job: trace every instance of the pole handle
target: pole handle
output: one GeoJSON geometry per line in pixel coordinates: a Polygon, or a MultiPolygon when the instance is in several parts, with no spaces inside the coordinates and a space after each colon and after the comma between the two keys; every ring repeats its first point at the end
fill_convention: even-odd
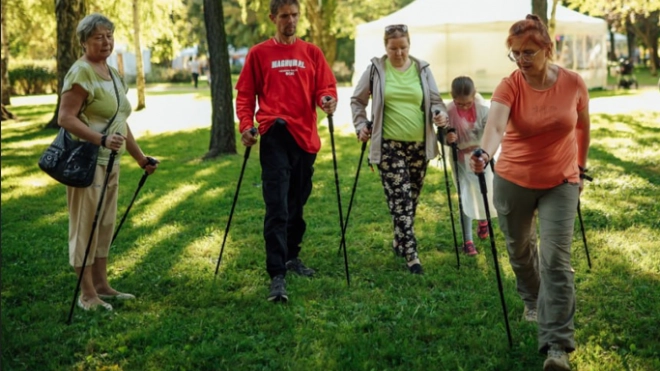
{"type": "MultiPolygon", "coordinates": [[[[487,192],[486,180],[485,179],[484,172],[479,172],[481,173],[477,173],[479,181],[481,192],[485,195],[487,192]]],[[[484,152],[480,147],[473,152],[473,155],[477,157],[477,158],[481,158],[484,152]]]]}
{"type": "MultiPolygon", "coordinates": [[[[323,99],[324,104],[325,102],[329,102],[332,98],[331,96],[325,96],[323,99]]],[[[333,116],[333,114],[327,114],[328,118],[332,118],[333,116]]],[[[330,122],[330,125],[332,125],[332,122],[330,122]]]]}
{"type": "MultiPolygon", "coordinates": [[[[252,147],[250,146],[248,147],[246,147],[244,154],[244,160],[246,160],[249,158],[251,150],[252,147]]],[[[253,128],[249,129],[250,134],[254,136],[257,135],[257,130],[255,127],[251,127],[253,128]]]]}

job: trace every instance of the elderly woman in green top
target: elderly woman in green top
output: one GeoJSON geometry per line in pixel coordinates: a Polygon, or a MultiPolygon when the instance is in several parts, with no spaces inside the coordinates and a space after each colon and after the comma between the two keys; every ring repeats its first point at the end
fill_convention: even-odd
{"type": "Polygon", "coordinates": [[[384,38],[386,54],[380,58],[373,58],[370,66],[364,73],[356,86],[351,102],[354,123],[359,139],[364,142],[372,138],[369,154],[370,163],[378,165],[394,227],[393,249],[397,255],[405,257],[408,268],[412,274],[422,274],[423,270],[417,252],[417,242],[414,232],[414,220],[418,200],[423,184],[428,162],[438,156],[438,146],[433,124],[444,128],[448,122],[445,106],[440,96],[428,63],[409,56],[410,39],[407,25],[390,25],[385,28],[384,38]],[[369,128],[366,110],[370,95],[372,100],[373,127],[369,128]]]}
{"type": "Polygon", "coordinates": [[[136,142],[126,121],[131,112],[131,107],[126,95],[128,89],[114,68],[106,63],[113,50],[114,42],[113,36],[114,24],[101,14],[91,14],[81,20],[77,28],[77,35],[85,54],[74,63],[64,79],[59,110],[58,124],[79,139],[100,145],[94,183],[86,188],[66,187],[69,213],[69,260],[79,276],[85,264],[78,306],[85,310],[101,308],[112,310],[112,306],[101,299],[135,299],[132,294],[119,292],[110,286],[107,276],[107,260],[116,219],[120,155],[127,150],[136,162],[150,174],[158,167],[145,156],[136,142]],[[106,193],[98,220],[98,224],[86,263],[83,261],[94,217],[102,189],[111,151],[118,153],[109,177],[106,193]]]}

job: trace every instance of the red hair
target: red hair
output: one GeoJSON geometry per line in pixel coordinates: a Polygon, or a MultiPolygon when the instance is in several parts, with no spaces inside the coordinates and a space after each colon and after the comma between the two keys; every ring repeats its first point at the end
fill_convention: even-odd
{"type": "Polygon", "coordinates": [[[525,43],[530,41],[536,44],[546,51],[548,58],[552,59],[554,52],[554,45],[551,39],[546,26],[537,15],[528,14],[525,19],[517,22],[512,25],[509,30],[509,35],[506,41],[506,46],[510,49],[514,39],[521,39],[525,43]]]}

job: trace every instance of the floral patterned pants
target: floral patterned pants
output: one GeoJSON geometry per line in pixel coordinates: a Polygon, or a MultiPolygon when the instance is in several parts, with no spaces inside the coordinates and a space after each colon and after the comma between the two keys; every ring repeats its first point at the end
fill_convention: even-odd
{"type": "Polygon", "coordinates": [[[400,256],[404,256],[408,262],[418,259],[417,248],[417,243],[414,232],[414,220],[419,197],[422,187],[428,163],[425,154],[425,146],[423,142],[403,142],[391,140],[383,140],[381,160],[378,166],[381,178],[394,226],[393,250],[400,256]]]}

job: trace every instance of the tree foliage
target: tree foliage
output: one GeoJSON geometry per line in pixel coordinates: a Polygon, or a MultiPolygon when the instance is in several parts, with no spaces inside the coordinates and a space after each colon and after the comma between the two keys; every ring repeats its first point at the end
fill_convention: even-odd
{"type": "MultiPolygon", "coordinates": [[[[183,48],[198,45],[200,54],[207,54],[207,41],[203,9],[203,0],[140,0],[139,23],[143,25],[140,35],[141,46],[151,49],[153,63],[169,66],[176,53],[183,48]]],[[[337,39],[344,49],[352,49],[352,41],[356,25],[374,20],[391,13],[409,4],[414,0],[301,0],[301,18],[297,35],[320,46],[329,59],[334,59],[337,39]]],[[[57,51],[54,36],[56,32],[55,0],[4,0],[7,8],[7,36],[10,56],[20,59],[56,59],[57,51]]],[[[249,47],[272,36],[275,30],[268,17],[269,0],[222,0],[228,44],[234,47],[249,47]]],[[[132,17],[128,16],[132,11],[132,0],[103,1],[99,0],[85,0],[87,12],[98,12],[107,16],[115,23],[116,48],[126,48],[133,52],[135,43],[132,17]]],[[[352,58],[345,50],[336,53],[338,57],[347,62],[352,58]]]]}
{"type": "MultiPolygon", "coordinates": [[[[344,39],[353,40],[356,25],[378,19],[399,9],[409,4],[415,0],[316,0],[301,0],[301,18],[298,25],[298,36],[316,44],[322,49],[328,61],[332,64],[337,54],[337,40],[344,39]]],[[[269,12],[269,0],[237,0],[241,13],[241,22],[252,30],[252,43],[244,44],[247,46],[266,39],[274,34],[275,30],[268,16],[269,12]]],[[[347,46],[352,48],[352,43],[348,42],[347,46]]],[[[352,62],[352,58],[344,61],[352,62]]],[[[345,57],[341,59],[349,59],[345,57]]]]}
{"type": "MultiPolygon", "coordinates": [[[[604,18],[612,30],[625,33],[629,30],[637,36],[647,48],[651,49],[650,67],[652,74],[656,76],[660,58],[658,55],[658,41],[660,38],[660,26],[659,22],[660,10],[660,1],[656,0],[569,0],[569,6],[582,12],[590,15],[604,18]]],[[[635,45],[628,45],[631,49],[635,45]]]]}

